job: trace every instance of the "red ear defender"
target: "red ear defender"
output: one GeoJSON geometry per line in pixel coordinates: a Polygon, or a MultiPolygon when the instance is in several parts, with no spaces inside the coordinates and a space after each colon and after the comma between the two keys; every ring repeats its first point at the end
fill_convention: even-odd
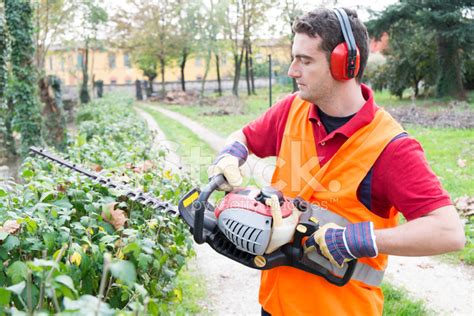
{"type": "Polygon", "coordinates": [[[347,46],[347,43],[344,42],[337,45],[332,52],[330,58],[330,67],[332,76],[336,80],[342,81],[351,79],[357,76],[359,70],[360,64],[360,57],[359,50],[357,47],[356,53],[354,73],[353,77],[350,77],[348,69],[349,69],[349,54],[347,46]]]}
{"type": "Polygon", "coordinates": [[[344,9],[340,8],[335,8],[333,11],[339,22],[344,41],[336,46],[331,53],[330,60],[330,67],[333,78],[340,81],[352,79],[357,76],[360,65],[360,56],[350,22],[350,20],[344,9]]]}

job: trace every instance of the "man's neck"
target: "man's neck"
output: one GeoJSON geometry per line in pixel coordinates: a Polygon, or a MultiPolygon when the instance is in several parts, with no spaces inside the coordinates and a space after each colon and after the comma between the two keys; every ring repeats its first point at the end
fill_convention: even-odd
{"type": "Polygon", "coordinates": [[[355,80],[350,80],[353,82],[344,82],[336,84],[330,95],[317,101],[316,105],[325,113],[330,116],[337,117],[347,117],[359,111],[366,102],[362,94],[360,85],[355,82],[355,80]]]}

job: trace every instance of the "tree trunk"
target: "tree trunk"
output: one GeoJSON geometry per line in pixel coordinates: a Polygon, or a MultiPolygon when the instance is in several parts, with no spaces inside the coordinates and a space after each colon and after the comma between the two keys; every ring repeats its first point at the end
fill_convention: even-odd
{"type": "Polygon", "coordinates": [[[417,98],[418,98],[419,94],[419,81],[420,81],[415,75],[414,82],[414,97],[417,98]]]}
{"type": "Polygon", "coordinates": [[[220,74],[220,65],[219,56],[220,55],[216,54],[216,70],[217,74],[218,88],[218,92],[219,96],[222,96],[221,77],[220,74]]]}
{"type": "Polygon", "coordinates": [[[149,96],[151,96],[154,91],[153,84],[154,78],[148,78],[148,85],[149,83],[148,89],[150,91],[146,94],[149,96]]]}
{"type": "Polygon", "coordinates": [[[185,74],[184,72],[188,54],[188,52],[187,48],[184,48],[182,52],[182,57],[180,65],[181,77],[181,83],[182,91],[186,91],[185,82],[185,74]]]}
{"type": "Polygon", "coordinates": [[[210,67],[211,55],[212,53],[210,49],[208,49],[208,52],[206,56],[205,65],[205,71],[202,79],[200,92],[199,103],[201,106],[204,94],[205,85],[207,77],[210,67]]]}
{"type": "Polygon", "coordinates": [[[7,102],[7,112],[5,116],[5,122],[6,136],[5,134],[6,139],[5,140],[8,151],[11,155],[17,155],[17,149],[16,151],[15,141],[13,137],[13,128],[12,123],[14,110],[13,101],[12,99],[8,99],[7,102]]]}
{"type": "Polygon", "coordinates": [[[251,95],[250,78],[249,60],[248,45],[245,45],[245,75],[246,79],[247,93],[249,97],[251,95]]]}
{"type": "Polygon", "coordinates": [[[461,62],[458,49],[454,42],[457,39],[452,39],[438,34],[437,41],[440,70],[437,83],[437,93],[438,97],[452,96],[458,99],[465,100],[466,98],[466,94],[462,83],[461,66],[461,62]]]}
{"type": "Polygon", "coordinates": [[[244,52],[244,47],[242,47],[240,55],[241,56],[234,54],[234,78],[232,91],[233,95],[238,97],[238,90],[240,77],[241,71],[241,66],[243,58],[244,52]]]}
{"type": "Polygon", "coordinates": [[[11,76],[8,98],[14,108],[12,127],[20,133],[20,155],[25,156],[28,154],[30,146],[43,146],[43,140],[41,131],[42,123],[39,100],[37,98],[37,85],[36,68],[34,64],[34,44],[31,35],[34,29],[32,23],[32,17],[33,11],[29,1],[9,1],[3,1],[5,8],[4,12],[9,33],[11,39],[10,44],[11,52],[10,56],[11,76]]]}
{"type": "Polygon", "coordinates": [[[166,90],[165,87],[165,61],[164,57],[160,57],[160,62],[161,80],[161,93],[164,98],[166,90]]]}
{"type": "Polygon", "coordinates": [[[136,100],[141,101],[143,100],[142,88],[140,80],[136,79],[135,83],[136,95],[136,100]]]}
{"type": "Polygon", "coordinates": [[[42,115],[45,119],[46,134],[45,139],[48,145],[56,147],[60,151],[65,149],[66,143],[65,120],[62,107],[61,90],[60,88],[59,79],[51,77],[51,81],[46,75],[39,80],[40,95],[40,99],[44,106],[42,115]]]}
{"type": "Polygon", "coordinates": [[[256,95],[255,84],[255,79],[253,65],[253,59],[252,46],[250,42],[249,43],[248,45],[249,49],[249,67],[250,73],[251,87],[251,91],[253,95],[256,95]]]}
{"type": "MultiPolygon", "coordinates": [[[[292,63],[293,59],[293,56],[291,50],[293,46],[294,38],[294,33],[292,32],[290,51],[290,60],[292,63]]],[[[292,85],[293,89],[292,91],[293,93],[297,91],[298,91],[298,86],[296,82],[296,79],[292,78],[292,85]]],[[[292,26],[292,22],[290,26],[291,28],[292,26]]]]}
{"type": "Polygon", "coordinates": [[[85,104],[90,102],[90,98],[88,90],[88,65],[89,45],[89,39],[86,39],[84,55],[83,54],[84,58],[82,65],[82,69],[83,79],[80,92],[80,98],[81,104],[85,104]]]}
{"type": "Polygon", "coordinates": [[[6,98],[6,90],[8,75],[7,63],[8,57],[7,51],[8,51],[7,31],[5,25],[4,16],[0,16],[0,132],[4,138],[0,140],[0,144],[5,150],[5,151],[0,148],[0,155],[4,154],[5,158],[10,154],[15,155],[16,153],[13,139],[11,126],[12,112],[13,110],[6,98]]]}

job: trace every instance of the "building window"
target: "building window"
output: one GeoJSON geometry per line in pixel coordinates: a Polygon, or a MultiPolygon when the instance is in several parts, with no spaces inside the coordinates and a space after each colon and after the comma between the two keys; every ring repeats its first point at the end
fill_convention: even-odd
{"type": "Polygon", "coordinates": [[[52,72],[53,69],[53,59],[51,55],[49,58],[49,67],[52,72]]]}
{"type": "Polygon", "coordinates": [[[199,66],[198,67],[202,66],[202,59],[200,57],[196,57],[195,62],[195,66],[199,66]]]}
{"type": "Polygon", "coordinates": [[[61,71],[64,71],[65,67],[65,62],[64,58],[61,58],[60,63],[61,71]]]}
{"type": "Polygon", "coordinates": [[[112,85],[116,85],[117,84],[117,80],[115,79],[111,79],[110,84],[112,85]]]}
{"type": "Polygon", "coordinates": [[[76,67],[79,69],[81,69],[83,66],[83,57],[82,53],[78,53],[77,56],[77,63],[76,67]]]}
{"type": "Polygon", "coordinates": [[[125,53],[124,56],[124,66],[127,68],[131,68],[131,66],[130,57],[128,53],[125,53]]]}
{"type": "Polygon", "coordinates": [[[109,53],[108,56],[108,61],[109,67],[110,69],[114,69],[116,66],[116,57],[114,53],[109,53]]]}

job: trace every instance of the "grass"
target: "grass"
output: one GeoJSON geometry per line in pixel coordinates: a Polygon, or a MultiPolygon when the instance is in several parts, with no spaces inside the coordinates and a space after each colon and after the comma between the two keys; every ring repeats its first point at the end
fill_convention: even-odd
{"type": "MultiPolygon", "coordinates": [[[[474,131],[446,128],[429,128],[425,127],[409,126],[408,129],[409,133],[419,140],[425,150],[427,158],[432,168],[439,177],[444,187],[450,194],[453,199],[463,195],[474,196],[474,185],[473,181],[474,167],[474,131]],[[463,169],[458,164],[458,159],[465,160],[466,165],[463,169]]],[[[215,108],[211,106],[183,106],[179,105],[165,106],[166,108],[184,115],[200,123],[224,137],[241,128],[268,109],[268,104],[267,97],[262,89],[257,96],[242,96],[243,101],[247,103],[247,110],[246,114],[240,115],[226,115],[222,116],[202,115],[209,112],[215,108]]],[[[281,95],[286,92],[281,86],[276,94],[281,95]]],[[[379,96],[388,96],[388,93],[382,92],[379,96]]],[[[377,101],[378,95],[375,96],[377,101]]]]}
{"type": "Polygon", "coordinates": [[[204,302],[209,299],[207,293],[207,289],[204,278],[200,275],[196,273],[189,267],[187,267],[179,272],[177,279],[177,290],[174,292],[177,294],[178,300],[172,315],[209,315],[206,311],[204,302]]]}
{"type": "Polygon", "coordinates": [[[409,126],[408,132],[421,142],[428,160],[433,170],[438,176],[444,187],[450,194],[453,199],[465,195],[474,196],[474,129],[432,128],[409,126]]]}
{"type": "Polygon", "coordinates": [[[191,173],[191,177],[198,179],[202,183],[208,183],[207,168],[212,162],[216,153],[211,147],[200,139],[190,130],[181,124],[169,118],[157,111],[144,106],[142,109],[150,114],[156,121],[165,134],[166,138],[174,144],[173,148],[182,160],[183,167],[191,173]]]}
{"type": "MultiPolygon", "coordinates": [[[[411,105],[415,104],[416,106],[432,110],[446,109],[454,99],[447,97],[442,99],[433,97],[420,97],[414,100],[413,101],[409,94],[405,94],[402,99],[390,94],[388,90],[374,92],[374,98],[377,104],[384,107],[394,107],[411,105]]],[[[474,91],[470,91],[467,95],[467,105],[469,110],[474,110],[474,91]]]]}
{"type": "MultiPolygon", "coordinates": [[[[142,108],[152,115],[166,135],[167,139],[179,144],[177,151],[178,155],[189,155],[189,147],[198,146],[204,152],[209,155],[214,154],[213,150],[196,136],[193,132],[181,124],[168,118],[156,111],[146,108],[142,108]]],[[[426,309],[421,301],[413,301],[407,296],[403,290],[397,289],[385,282],[382,287],[385,297],[384,315],[426,315],[426,309]]],[[[185,311],[194,311],[190,314],[203,314],[203,307],[196,302],[205,299],[205,286],[202,279],[192,274],[186,272],[179,277],[182,284],[183,304],[185,311]]],[[[167,109],[181,109],[176,111],[195,119],[192,114],[197,115],[203,108],[176,106],[168,106],[167,109]]],[[[198,120],[203,124],[212,129],[217,127],[217,125],[231,125],[231,123],[227,124],[217,124],[216,118],[210,116],[206,117],[198,116],[207,120],[198,120]]],[[[259,101],[254,98],[250,104],[250,107],[257,111],[259,110],[264,111],[264,108],[259,108],[259,101]]],[[[200,177],[201,183],[207,183],[207,175],[201,171],[200,177]]],[[[221,132],[224,136],[234,130],[222,128],[221,132]]],[[[232,124],[236,124],[232,120],[232,124]]]]}
{"type": "Polygon", "coordinates": [[[385,299],[384,306],[383,315],[390,316],[394,315],[401,316],[423,316],[429,314],[427,310],[424,305],[424,302],[419,300],[414,300],[407,295],[405,290],[396,288],[389,284],[385,282],[382,285],[382,289],[385,299]]]}

